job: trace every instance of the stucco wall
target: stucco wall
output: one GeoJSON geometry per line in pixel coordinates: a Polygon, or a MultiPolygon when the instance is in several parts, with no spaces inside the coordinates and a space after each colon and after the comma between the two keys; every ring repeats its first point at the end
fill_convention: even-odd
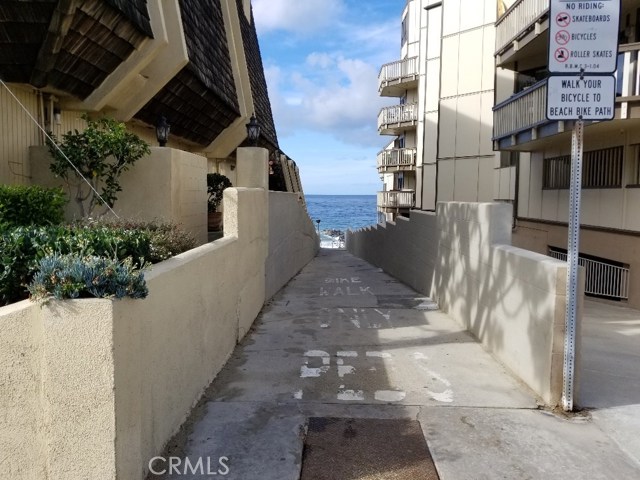
{"type": "Polygon", "coordinates": [[[34,479],[45,478],[46,469],[43,461],[46,438],[42,429],[45,413],[41,408],[42,394],[41,379],[43,343],[42,324],[39,307],[28,301],[24,301],[0,308],[0,425],[0,456],[3,460],[2,467],[2,477],[7,478],[34,479]]]}
{"type": "Polygon", "coordinates": [[[226,216],[233,217],[223,239],[194,249],[155,266],[146,276],[150,292],[146,300],[99,300],[51,301],[42,308],[27,301],[0,309],[0,369],[3,386],[0,402],[4,419],[0,435],[0,452],[5,459],[2,470],[12,478],[117,478],[128,479],[141,478],[148,459],[159,453],[184,420],[204,389],[221,369],[237,342],[253,322],[264,302],[264,265],[267,237],[261,218],[266,221],[267,209],[264,189],[234,188],[225,191],[226,216]]]}
{"type": "MultiPolygon", "coordinates": [[[[52,301],[43,306],[26,301],[0,308],[0,416],[0,453],[3,475],[14,479],[65,478],[142,479],[150,458],[161,453],[167,442],[180,426],[203,391],[216,375],[260,312],[265,300],[266,263],[269,235],[266,150],[249,148],[237,151],[239,182],[246,186],[224,190],[225,237],[155,265],[146,275],[150,293],[145,300],[97,300],[52,301]]],[[[290,219],[283,228],[306,228],[306,223],[290,219]]],[[[277,254],[286,257],[286,244],[277,254]]],[[[305,263],[291,266],[297,272],[305,263]]],[[[296,250],[291,257],[301,258],[296,250]]]]}
{"type": "MultiPolygon", "coordinates": [[[[206,185],[207,159],[202,156],[171,148],[152,147],[150,154],[140,159],[127,171],[123,173],[120,180],[122,191],[117,194],[114,210],[120,217],[142,220],[159,220],[172,222],[182,225],[184,229],[192,233],[200,245],[207,241],[207,200],[206,185]]],[[[65,186],[61,179],[55,177],[49,169],[50,157],[46,147],[30,147],[30,156],[32,183],[47,186],[65,186]]],[[[79,217],[79,211],[75,201],[70,201],[64,213],[69,220],[79,217]]]]}
{"type": "Polygon", "coordinates": [[[395,221],[368,227],[360,231],[347,233],[347,249],[352,253],[382,268],[387,272],[418,291],[427,294],[431,291],[437,251],[436,218],[435,214],[421,211],[411,211],[411,220],[403,217],[397,217],[395,221]]]}
{"type": "Polygon", "coordinates": [[[550,405],[556,405],[561,401],[565,310],[566,264],[546,256],[511,246],[511,206],[506,204],[439,202],[436,215],[412,211],[410,220],[404,219],[347,234],[347,250],[371,262],[438,302],[441,309],[456,319],[470,331],[499,359],[550,405]]]}
{"type": "Polygon", "coordinates": [[[276,293],[316,255],[319,249],[319,240],[312,222],[298,193],[275,192],[271,191],[269,195],[269,247],[266,265],[266,299],[270,298],[276,293]]]}

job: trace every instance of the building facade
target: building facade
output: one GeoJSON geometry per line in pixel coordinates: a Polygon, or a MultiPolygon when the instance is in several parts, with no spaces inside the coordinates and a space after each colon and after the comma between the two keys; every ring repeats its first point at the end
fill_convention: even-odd
{"type": "MultiPolygon", "coordinates": [[[[503,4],[504,13],[496,21],[496,73],[497,81],[493,136],[494,148],[517,165],[517,195],[514,200],[516,216],[513,240],[515,245],[560,258],[566,257],[569,195],[571,139],[573,121],[550,121],[545,118],[548,71],[547,57],[549,21],[549,0],[519,0],[503,4]]],[[[640,115],[638,57],[640,43],[640,0],[622,0],[619,31],[619,53],[617,58],[615,116],[611,121],[585,122],[582,182],[580,255],[586,272],[586,294],[608,299],[628,301],[631,306],[640,307],[640,218],[637,214],[640,204],[640,115]]]]}
{"type": "Polygon", "coordinates": [[[262,127],[258,144],[271,152],[274,185],[285,186],[284,171],[289,170],[288,159],[279,150],[250,0],[173,0],[167,1],[127,0],[25,0],[3,2],[0,24],[0,78],[9,87],[0,86],[0,177],[2,183],[31,183],[29,147],[44,144],[44,135],[29,115],[47,130],[59,136],[70,130],[85,128],[81,114],[110,116],[127,123],[128,128],[155,145],[155,127],[160,116],[165,116],[172,129],[167,146],[208,157],[209,170],[224,173],[235,183],[235,150],[246,144],[246,124],[254,113],[262,127]]]}
{"type": "MultiPolygon", "coordinates": [[[[456,201],[477,202],[496,201],[513,203],[513,245],[562,259],[566,256],[572,121],[547,121],[546,102],[549,13],[549,0],[449,0],[445,1],[407,0],[402,15],[402,46],[400,60],[383,66],[379,78],[379,94],[399,98],[399,104],[381,110],[378,123],[380,133],[395,137],[378,156],[378,169],[383,178],[384,190],[378,194],[379,221],[391,221],[398,215],[409,216],[411,209],[434,211],[437,202],[456,201]]],[[[637,60],[640,49],[640,0],[622,0],[616,77],[615,119],[607,122],[587,122],[585,129],[580,252],[586,275],[586,294],[640,306],[640,218],[636,214],[640,204],[640,77],[637,60]]]]}
{"type": "MultiPolygon", "coordinates": [[[[491,140],[494,87],[494,25],[496,14],[496,0],[458,0],[452,1],[408,0],[402,13],[401,44],[400,60],[382,66],[379,77],[380,95],[400,98],[399,104],[381,109],[378,120],[379,133],[395,137],[378,156],[377,167],[383,179],[383,191],[378,193],[378,211],[381,220],[392,220],[398,215],[407,215],[412,208],[435,211],[437,201],[490,201],[495,198],[493,184],[494,170],[499,168],[499,154],[493,151],[491,140]]],[[[512,193],[508,190],[497,195],[509,200],[512,193]]]]}

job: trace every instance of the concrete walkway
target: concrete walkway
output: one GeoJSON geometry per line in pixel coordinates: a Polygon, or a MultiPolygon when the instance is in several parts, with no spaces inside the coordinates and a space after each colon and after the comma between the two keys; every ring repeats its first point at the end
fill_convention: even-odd
{"type": "MultiPolygon", "coordinates": [[[[294,480],[299,478],[306,425],[309,417],[386,418],[418,419],[442,480],[519,479],[640,479],[640,464],[587,415],[567,419],[539,409],[532,393],[483,350],[478,343],[430,301],[365,262],[343,251],[324,250],[265,307],[255,326],[215,380],[183,431],[174,441],[169,455],[188,457],[193,465],[201,456],[215,466],[221,456],[229,471],[225,478],[247,480],[294,480]]],[[[181,474],[150,478],[198,479],[219,477],[181,474]]],[[[391,470],[381,478],[399,478],[391,470]]]]}

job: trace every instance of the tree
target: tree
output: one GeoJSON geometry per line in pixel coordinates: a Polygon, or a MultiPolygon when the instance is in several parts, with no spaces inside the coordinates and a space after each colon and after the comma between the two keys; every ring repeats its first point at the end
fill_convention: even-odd
{"type": "MultiPolygon", "coordinates": [[[[119,181],[119,176],[143,156],[150,153],[149,145],[134,134],[127,132],[125,124],[106,117],[94,120],[84,114],[83,119],[87,120],[87,128],[81,132],[77,130],[63,134],[61,143],[56,141],[57,147],[50,141],[46,142],[53,159],[50,168],[54,174],[64,179],[78,206],[82,217],[91,217],[96,207],[105,204],[112,208],[117,199],[116,194],[122,190],[119,181]],[[86,182],[80,177],[79,173],[85,178],[86,182]]],[[[106,213],[108,209],[106,207],[99,215],[106,213]]]]}

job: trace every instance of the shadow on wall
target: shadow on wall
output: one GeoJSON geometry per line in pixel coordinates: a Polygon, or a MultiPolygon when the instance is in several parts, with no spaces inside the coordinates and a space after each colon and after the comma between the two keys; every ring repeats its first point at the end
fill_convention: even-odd
{"type": "Polygon", "coordinates": [[[399,218],[398,222],[347,233],[347,250],[367,260],[437,301],[441,309],[460,322],[549,405],[556,405],[561,401],[563,360],[566,264],[549,257],[510,246],[511,236],[511,205],[492,203],[438,203],[437,214],[413,211],[410,220],[399,218]]]}

